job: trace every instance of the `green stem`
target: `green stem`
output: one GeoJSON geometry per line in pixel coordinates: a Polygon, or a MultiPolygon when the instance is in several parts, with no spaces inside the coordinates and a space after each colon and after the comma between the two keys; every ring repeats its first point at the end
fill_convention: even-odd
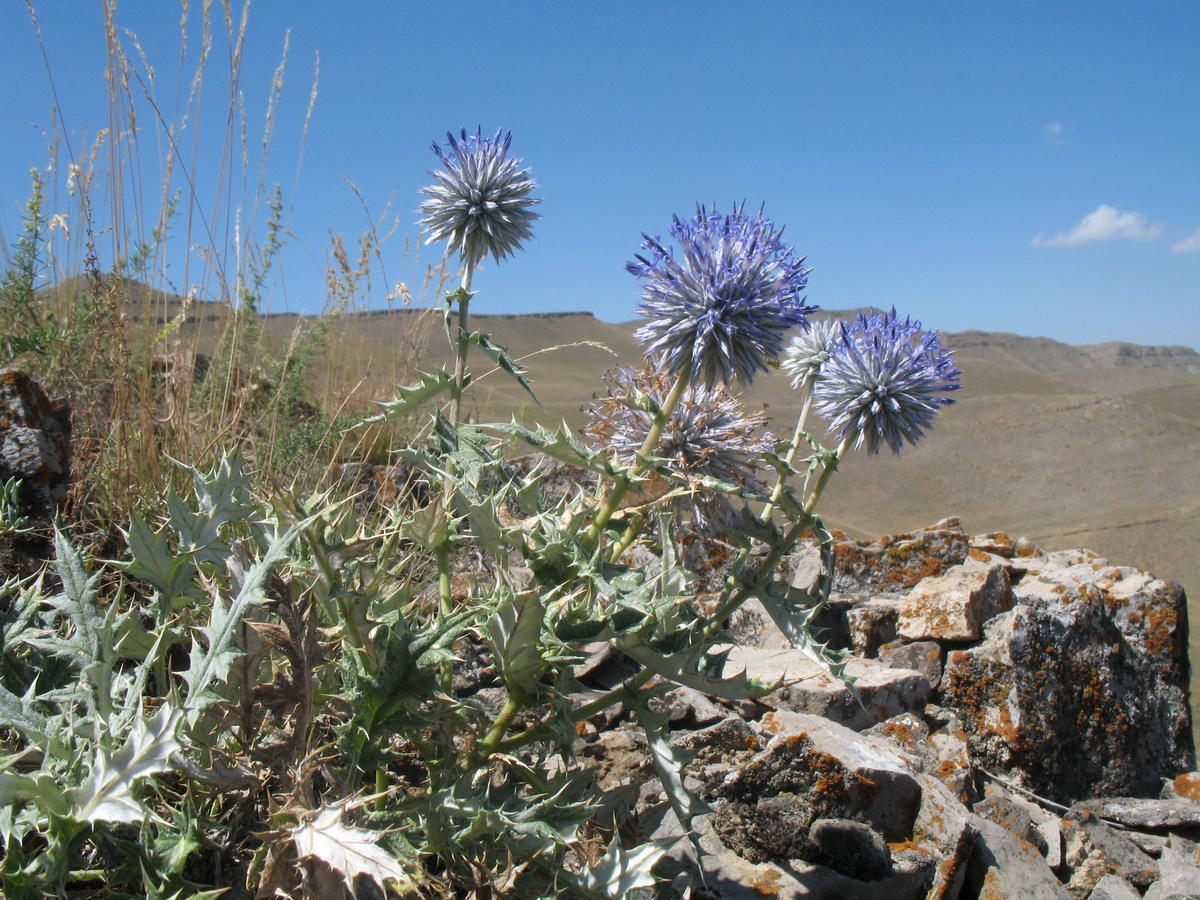
{"type": "MultiPolygon", "coordinates": [[[[811,389],[806,397],[791,440],[791,444],[783,460],[787,466],[791,467],[795,458],[799,444],[804,434],[804,429],[812,401],[811,389]]],[[[760,516],[762,520],[766,521],[782,496],[789,476],[784,472],[780,472],[774,489],[760,516]]]]}
{"type": "Polygon", "coordinates": [[[452,423],[456,430],[461,423],[462,396],[466,373],[466,363],[469,347],[467,323],[471,287],[474,268],[474,264],[468,261],[465,265],[458,308],[458,330],[455,345],[456,352],[454,382],[452,390],[452,423]]]}
{"type": "Polygon", "coordinates": [[[474,770],[480,762],[487,759],[499,746],[512,721],[523,706],[522,698],[511,691],[505,703],[487,734],[478,742],[462,765],[462,771],[468,773],[474,770]]]}
{"type": "Polygon", "coordinates": [[[849,438],[842,441],[835,452],[833,460],[825,464],[817,483],[804,506],[804,512],[810,514],[815,508],[830,478],[845,455],[849,446],[849,438]]]}
{"type": "Polygon", "coordinates": [[[811,525],[812,521],[811,517],[807,516],[793,524],[782,540],[772,546],[770,551],[759,566],[753,577],[747,580],[728,578],[722,596],[702,632],[705,637],[712,637],[726,619],[739,609],[749,596],[760,586],[766,575],[773,572],[780,562],[794,547],[803,531],[811,525]]]}
{"type": "MultiPolygon", "coordinates": [[[[654,420],[634,463],[633,476],[641,475],[645,468],[644,458],[651,456],[656,448],[665,428],[691,380],[691,370],[685,370],[679,377],[671,392],[654,420]]],[[[585,541],[593,547],[597,543],[604,528],[617,510],[631,486],[631,477],[627,474],[623,474],[617,478],[607,499],[595,517],[586,534],[585,541]]]]}
{"type": "MultiPolygon", "coordinates": [[[[568,715],[572,722],[578,723],[610,707],[623,698],[631,697],[648,684],[654,676],[654,672],[643,667],[639,672],[629,678],[620,685],[604,693],[585,704],[570,711],[568,715]]],[[[529,728],[507,739],[498,742],[491,752],[502,752],[509,753],[530,743],[551,739],[553,730],[549,728],[550,717],[548,716],[529,728]]]]}
{"type": "Polygon", "coordinates": [[[442,615],[447,616],[451,614],[453,610],[452,588],[449,558],[449,540],[443,540],[438,543],[434,551],[438,572],[439,596],[439,607],[442,615]]]}
{"type": "Polygon", "coordinates": [[[610,562],[615,564],[636,538],[645,520],[645,516],[639,513],[632,517],[627,528],[613,548],[609,558],[610,562]]]}
{"type": "Polygon", "coordinates": [[[375,800],[375,810],[382,813],[385,809],[387,787],[387,774],[385,768],[378,768],[375,774],[375,793],[378,795],[375,800]]]}

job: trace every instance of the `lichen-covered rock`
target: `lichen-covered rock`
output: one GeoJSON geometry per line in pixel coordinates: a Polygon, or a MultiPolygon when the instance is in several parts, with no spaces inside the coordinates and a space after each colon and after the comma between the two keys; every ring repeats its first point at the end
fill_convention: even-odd
{"type": "Polygon", "coordinates": [[[862,733],[886,740],[919,761],[924,772],[937,778],[962,802],[969,803],[975,795],[974,774],[967,747],[966,739],[956,718],[937,707],[927,707],[924,715],[905,713],[872,726],[862,733]]]}
{"type": "Polygon", "coordinates": [[[924,579],[911,590],[900,606],[897,634],[905,640],[974,641],[982,637],[982,625],[997,614],[1012,608],[1014,599],[1007,570],[1004,566],[997,565],[984,569],[955,566],[942,575],[924,579]]]}
{"type": "Polygon", "coordinates": [[[1018,599],[1027,603],[1041,602],[1051,606],[1065,594],[1091,586],[1099,591],[1113,621],[1132,645],[1156,666],[1163,681],[1184,690],[1188,683],[1188,639],[1186,598],[1181,587],[1130,567],[1108,565],[1102,558],[1091,556],[1080,559],[1075,553],[1049,554],[1045,565],[1032,577],[1025,579],[1013,590],[1018,599]],[[1065,565],[1051,565],[1061,556],[1065,565]]]}
{"type": "Polygon", "coordinates": [[[909,669],[919,672],[924,675],[934,690],[940,686],[943,670],[943,647],[935,641],[916,641],[909,643],[894,643],[880,648],[878,658],[881,663],[891,668],[909,669]]]}
{"type": "Polygon", "coordinates": [[[820,717],[778,711],[763,718],[763,727],[777,732],[762,751],[731,775],[720,788],[711,825],[725,847],[749,862],[761,865],[797,859],[835,869],[857,854],[872,863],[855,877],[857,881],[882,881],[901,874],[918,893],[881,891],[869,895],[883,897],[955,897],[974,836],[967,810],[941,782],[919,770],[921,764],[878,737],[858,734],[820,717]],[[851,821],[878,834],[878,840],[867,840],[864,832],[843,823],[851,821]],[[880,852],[881,841],[888,851],[887,863],[880,852]],[[921,874],[915,884],[910,880],[914,871],[921,874]]]}
{"type": "Polygon", "coordinates": [[[876,657],[881,646],[897,640],[897,625],[900,607],[898,601],[892,598],[871,598],[850,608],[846,614],[850,643],[855,653],[868,658],[876,657]]]}
{"type": "Polygon", "coordinates": [[[837,592],[899,592],[909,590],[925,578],[938,575],[965,561],[968,553],[968,536],[961,530],[957,519],[951,518],[917,532],[886,536],[875,541],[865,542],[843,539],[835,542],[834,549],[836,560],[833,587],[837,592]]]}
{"type": "Polygon", "coordinates": [[[974,817],[972,823],[978,835],[968,867],[968,884],[974,896],[991,900],[1069,900],[1070,896],[1032,845],[1015,837],[1004,827],[981,817],[974,817]]]}
{"type": "Polygon", "coordinates": [[[1163,677],[1159,659],[1143,653],[1120,629],[1102,592],[1090,584],[1082,589],[1063,589],[1052,603],[1022,604],[988,622],[981,644],[949,653],[941,686],[941,703],[957,713],[969,734],[973,757],[984,768],[1017,772],[1031,790],[1065,802],[1095,796],[1151,796],[1158,793],[1161,779],[1195,767],[1186,692],[1163,677]]]}
{"type": "Polygon", "coordinates": [[[1067,885],[1072,894],[1086,897],[1105,872],[1114,872],[1136,887],[1144,889],[1159,878],[1158,863],[1144,851],[1125,833],[1111,827],[1093,816],[1085,816],[1078,822],[1065,822],[1063,828],[1066,864],[1073,870],[1067,885]]]}
{"type": "Polygon", "coordinates": [[[58,505],[66,499],[69,486],[71,425],[69,410],[63,403],[51,401],[39,384],[24,372],[13,368],[0,369],[0,482],[15,478],[21,479],[20,514],[28,518],[48,522],[53,519],[58,505]]]}
{"type": "Polygon", "coordinates": [[[1200,829],[1200,804],[1180,798],[1145,798],[1111,797],[1083,801],[1077,805],[1101,818],[1114,821],[1129,827],[1143,829],[1200,829]]]}

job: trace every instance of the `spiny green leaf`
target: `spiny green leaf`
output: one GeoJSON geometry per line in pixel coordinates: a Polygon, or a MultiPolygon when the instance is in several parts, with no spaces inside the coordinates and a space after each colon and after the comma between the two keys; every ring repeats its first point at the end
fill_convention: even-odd
{"type": "Polygon", "coordinates": [[[545,614],[545,605],[539,590],[523,592],[502,602],[494,615],[488,620],[487,629],[498,669],[509,690],[523,696],[533,691],[547,664],[542,654],[541,630],[545,614]]]}
{"type": "Polygon", "coordinates": [[[201,630],[206,639],[207,647],[203,648],[193,639],[190,668],[182,674],[189,687],[185,708],[195,713],[215,701],[209,689],[215,682],[225,680],[239,652],[234,643],[236,632],[247,610],[265,601],[264,589],[274,565],[288,558],[293,545],[308,526],[318,519],[318,514],[292,524],[283,534],[276,536],[261,559],[246,573],[237,595],[228,602],[217,589],[213,590],[209,625],[201,630]]]}
{"type": "Polygon", "coordinates": [[[0,684],[0,724],[16,729],[30,742],[36,744],[43,744],[48,739],[48,729],[47,718],[34,705],[33,697],[34,685],[31,684],[25,696],[19,697],[0,684]]]}
{"type": "MultiPolygon", "coordinates": [[[[419,372],[421,380],[418,384],[396,387],[400,397],[396,400],[376,403],[382,409],[379,414],[363,420],[359,425],[370,425],[405,417],[433,398],[446,391],[454,384],[454,376],[440,368],[436,373],[419,372]]],[[[470,382],[470,375],[465,375],[464,380],[464,389],[470,382]]]]}
{"type": "Polygon", "coordinates": [[[0,809],[18,801],[33,801],[44,814],[64,815],[68,812],[70,805],[66,794],[53,776],[46,773],[28,776],[7,772],[0,772],[0,809]]]}
{"type": "Polygon", "coordinates": [[[134,578],[146,581],[156,587],[168,601],[181,596],[199,596],[199,589],[194,585],[195,564],[190,554],[173,552],[165,533],[155,532],[145,520],[135,514],[131,519],[130,528],[125,534],[133,560],[124,567],[127,574],[134,578]]]}
{"type": "Polygon", "coordinates": [[[124,745],[112,755],[101,747],[86,781],[71,792],[72,808],[70,817],[78,822],[110,821],[138,824],[146,817],[147,809],[132,796],[133,784],[137,779],[167,771],[172,767],[170,755],[183,748],[174,734],[182,716],[168,704],[164,704],[150,720],[139,718],[124,745]]]}
{"type": "Polygon", "coordinates": [[[55,556],[54,568],[60,579],[63,588],[59,607],[73,619],[78,621],[81,616],[89,615],[94,616],[95,602],[99,592],[100,572],[88,576],[82,555],[57,527],[54,534],[55,556]]]}
{"type": "Polygon", "coordinates": [[[614,645],[645,667],[663,677],[711,695],[730,700],[752,699],[769,693],[779,685],[760,684],[750,679],[744,671],[728,678],[714,678],[701,673],[720,669],[724,655],[710,656],[710,649],[698,644],[681,651],[665,653],[648,644],[642,632],[618,635],[614,640],[614,645]]]}
{"type": "Polygon", "coordinates": [[[342,820],[347,809],[342,805],[323,806],[314,816],[305,819],[289,833],[299,858],[320,860],[342,878],[348,891],[353,892],[355,877],[364,875],[382,890],[388,886],[402,896],[413,895],[425,879],[420,868],[415,863],[394,858],[379,846],[380,834],[345,824],[342,820]]]}
{"type": "Polygon", "coordinates": [[[673,809],[685,830],[690,830],[692,818],[711,811],[703,801],[688,790],[684,783],[684,769],[696,756],[672,745],[668,739],[669,717],[667,713],[652,710],[642,695],[634,695],[628,702],[647,738],[653,764],[673,809]]]}
{"type": "Polygon", "coordinates": [[[469,336],[468,340],[478,345],[493,361],[498,367],[507,373],[541,406],[540,402],[525,376],[527,369],[512,359],[508,354],[508,348],[497,344],[491,340],[489,335],[476,332],[469,336]]]}
{"type": "Polygon", "coordinates": [[[661,880],[652,871],[665,852],[678,842],[678,838],[668,838],[652,841],[627,850],[621,847],[619,835],[614,837],[604,856],[593,866],[578,873],[563,870],[562,877],[572,885],[578,896],[587,900],[624,900],[630,891],[642,888],[651,888],[661,880]]]}
{"type": "Polygon", "coordinates": [[[557,431],[551,431],[541,426],[531,429],[514,421],[509,423],[493,423],[486,425],[488,429],[521,439],[536,450],[562,462],[582,467],[601,474],[612,474],[612,469],[602,452],[589,448],[577,439],[568,426],[564,422],[557,431]]]}

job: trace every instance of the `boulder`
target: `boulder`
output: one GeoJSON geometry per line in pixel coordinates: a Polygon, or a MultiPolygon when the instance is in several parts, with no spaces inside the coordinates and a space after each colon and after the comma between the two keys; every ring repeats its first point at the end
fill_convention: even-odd
{"type": "Polygon", "coordinates": [[[1140,892],[1121,877],[1113,873],[1104,874],[1093,888],[1088,896],[1088,900],[1139,900],[1143,896],[1140,892]]]}
{"type": "Polygon", "coordinates": [[[957,518],[949,518],[929,528],[910,533],[886,536],[874,541],[853,541],[843,538],[834,542],[835,563],[833,591],[881,593],[908,591],[926,577],[939,575],[951,568],[964,562],[968,553],[968,536],[961,530],[957,518]]]}
{"type": "Polygon", "coordinates": [[[1113,828],[1093,816],[1084,816],[1080,822],[1065,822],[1063,831],[1065,863],[1073,871],[1067,887],[1075,894],[1086,897],[1105,872],[1113,872],[1137,888],[1145,889],[1159,878],[1158,863],[1144,851],[1124,832],[1113,828]]]}
{"type": "Polygon", "coordinates": [[[69,408],[63,403],[52,401],[37,382],[20,369],[0,368],[0,483],[16,477],[22,481],[19,500],[21,515],[31,520],[47,523],[52,521],[59,505],[66,500],[70,481],[71,427],[69,408]]]}
{"type": "Polygon", "coordinates": [[[1157,794],[1162,779],[1194,768],[1187,693],[1162,677],[1160,662],[1144,653],[1118,627],[1101,591],[1090,585],[1080,590],[1064,590],[1054,603],[1023,603],[988,622],[982,643],[949,653],[941,685],[941,703],[962,719],[975,761],[986,769],[1015,772],[1031,790],[1062,803],[1095,796],[1149,796],[1157,794]]]}
{"type": "Polygon", "coordinates": [[[731,774],[718,791],[711,826],[725,848],[755,866],[805,863],[807,868],[790,872],[792,878],[814,870],[832,879],[828,869],[859,884],[842,887],[843,894],[781,893],[777,896],[955,897],[961,883],[974,835],[966,808],[940,781],[922,772],[919,762],[878,737],[859,734],[820,717],[788,712],[776,712],[764,717],[763,725],[777,733],[758,754],[731,774]]]}
{"type": "Polygon", "coordinates": [[[970,821],[978,836],[967,869],[967,881],[973,896],[995,900],[1069,900],[1070,896],[1034,847],[1011,834],[1004,826],[975,815],[970,821]]]}
{"type": "Polygon", "coordinates": [[[940,686],[943,670],[943,647],[935,641],[916,641],[909,643],[898,643],[886,645],[880,649],[878,658],[881,663],[891,668],[909,669],[922,673],[935,691],[940,686]]]}
{"type": "Polygon", "coordinates": [[[954,566],[943,575],[925,578],[912,589],[900,606],[897,634],[906,641],[973,641],[982,638],[982,625],[998,614],[1012,608],[1014,600],[1007,569],[999,564],[985,569],[954,566]]]}
{"type": "Polygon", "coordinates": [[[1173,836],[1164,848],[1159,864],[1160,872],[1160,880],[1149,888],[1143,896],[1149,900],[1193,900],[1200,895],[1200,850],[1195,843],[1173,836]]]}

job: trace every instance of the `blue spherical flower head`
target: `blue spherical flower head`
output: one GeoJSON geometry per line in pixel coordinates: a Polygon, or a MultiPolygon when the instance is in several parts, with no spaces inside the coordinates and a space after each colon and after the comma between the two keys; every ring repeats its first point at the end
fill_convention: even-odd
{"type": "Polygon", "coordinates": [[[806,306],[801,295],[810,271],[762,212],[750,217],[739,207],[724,215],[699,205],[696,216],[682,221],[676,216],[669,231],[678,245],[664,245],[660,238],[643,234],[643,254],[626,264],[626,269],[644,282],[639,314],[650,320],[635,332],[635,339],[648,346],[647,355],[661,355],[668,370],[677,375],[689,372],[693,380],[710,387],[736,380],[747,384],[781,354],[788,331],[804,323],[815,307],[806,306]]]}
{"type": "Polygon", "coordinates": [[[940,408],[955,401],[943,395],[961,387],[951,353],[941,347],[937,333],[922,333],[919,320],[899,319],[893,311],[886,315],[859,316],[850,326],[843,326],[840,339],[835,342],[829,357],[822,366],[814,388],[815,412],[829,422],[829,430],[857,449],[865,443],[869,454],[876,454],[884,444],[898,454],[905,441],[915,445],[929,427],[940,408]]]}
{"type": "Polygon", "coordinates": [[[448,238],[450,251],[458,251],[468,267],[472,267],[489,255],[499,260],[509,255],[531,236],[531,223],[539,217],[530,208],[541,201],[531,196],[537,185],[529,176],[529,169],[520,169],[520,161],[507,156],[511,141],[511,132],[499,131],[491,138],[482,137],[480,130],[471,136],[463,129],[459,141],[448,132],[448,152],[435,142],[432,147],[445,169],[430,172],[436,183],[420,190],[428,198],[419,205],[424,218],[419,221],[429,232],[426,244],[448,238]]]}

